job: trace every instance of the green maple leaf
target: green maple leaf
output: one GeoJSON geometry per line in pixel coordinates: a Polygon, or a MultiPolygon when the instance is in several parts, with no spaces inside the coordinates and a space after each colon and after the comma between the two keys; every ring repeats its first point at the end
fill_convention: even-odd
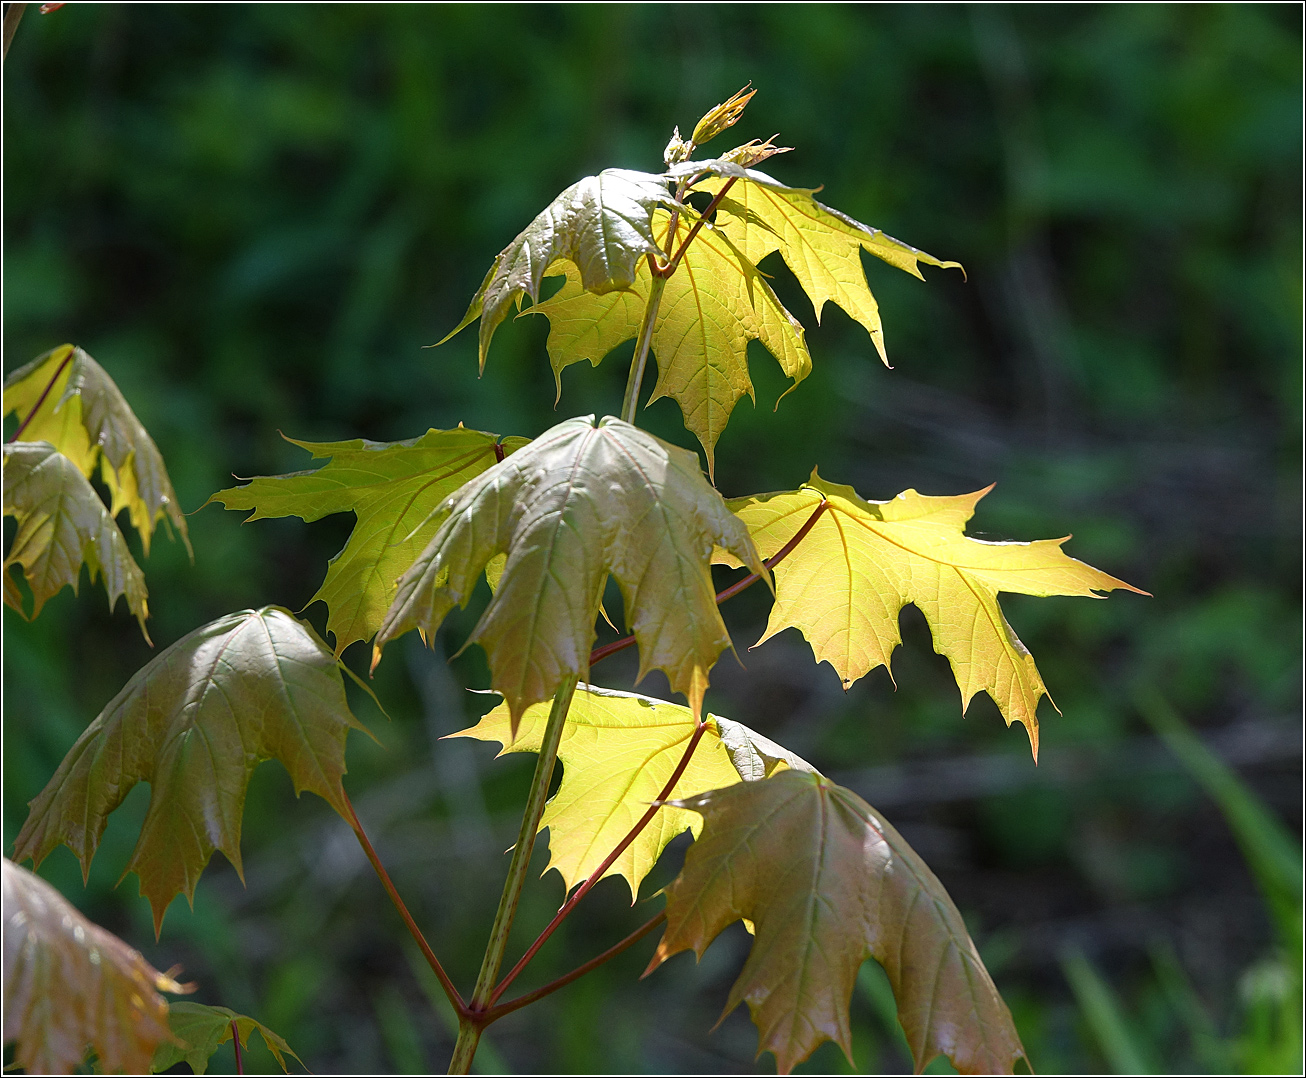
{"type": "Polygon", "coordinates": [[[86,564],[92,581],[102,576],[111,611],[119,596],[123,596],[147,639],[148,593],[143,576],[113,518],[76,464],[46,441],[6,443],[3,450],[3,513],[16,517],[18,528],[4,563],[4,602],[25,615],[19,590],[12,575],[15,566],[20,566],[33,596],[32,618],[38,615],[45,602],[67,585],[77,592],[82,564],[86,564]]]}
{"type": "Polygon", "coordinates": [[[100,463],[101,476],[110,493],[113,518],[126,507],[148,557],[153,531],[162,518],[178,531],[190,552],[186,523],[158,449],[108,374],[83,349],[64,344],[12,373],[4,382],[3,414],[18,413],[23,420],[22,439],[29,441],[48,441],[75,464],[88,479],[100,463]]]}
{"type": "Polygon", "coordinates": [[[287,1071],[285,1054],[303,1063],[283,1038],[254,1019],[223,1007],[205,1005],[187,1001],[171,1003],[167,1017],[174,1041],[161,1044],[154,1054],[151,1070],[156,1073],[165,1071],[184,1061],[195,1074],[206,1074],[209,1059],[220,1046],[232,1040],[234,1022],[243,1048],[248,1048],[250,1034],[257,1031],[283,1071],[287,1071]]]}
{"type": "Polygon", "coordinates": [[[635,279],[635,264],[643,255],[660,253],[652,232],[652,213],[657,204],[673,202],[662,176],[623,169],[607,169],[596,176],[586,177],[564,191],[496,258],[460,324],[438,343],[443,343],[479,317],[479,360],[482,370],[494,331],[524,294],[537,301],[542,278],[553,263],[563,258],[577,265],[584,287],[598,293],[629,288],[635,279]]]}
{"type": "Polygon", "coordinates": [[[528,441],[459,428],[445,431],[432,430],[415,439],[385,444],[366,440],[316,443],[287,439],[310,452],[315,459],[330,458],[326,465],[316,470],[253,479],[247,485],[218,492],[209,499],[233,510],[254,510],[246,520],[293,515],[310,522],[335,513],[354,511],[357,521],[344,548],[329,563],[325,580],[309,602],[322,601],[329,606],[327,629],[333,636],[337,655],[353,642],[373,638],[394,596],[395,582],[425,547],[437,528],[431,515],[443,499],[496,462],[498,455],[510,453],[528,441]]]}
{"type": "MultiPolygon", "coordinates": [[[[715,445],[737,401],[743,396],[755,397],[747,360],[747,342],[757,339],[770,350],[795,386],[810,373],[811,363],[801,324],[784,308],[761,273],[720,231],[705,226],[689,247],[676,272],[667,279],[650,345],[660,372],[649,403],[667,395],[679,404],[686,426],[702,443],[712,472],[715,445]]],[[[632,291],[599,295],[587,291],[574,271],[567,271],[568,281],[556,295],[528,309],[550,317],[551,327],[547,345],[560,393],[560,374],[568,365],[587,359],[596,366],[614,346],[637,336],[652,275],[646,260],[640,263],[632,291]]],[[[654,214],[654,232],[669,250],[676,245],[668,234],[671,216],[662,209],[654,214]]]]}
{"type": "MultiPolygon", "coordinates": [[[[557,751],[564,767],[561,785],[546,807],[539,829],[550,829],[548,869],[557,869],[568,891],[589,877],[658,797],[680,761],[697,724],[689,708],[640,695],[589,686],[576,689],[557,751]]],[[[747,779],[761,778],[783,760],[785,765],[811,771],[810,765],[739,723],[708,715],[708,727],[670,796],[682,798],[747,779]]],[[[603,875],[625,877],[634,902],[642,879],[653,867],[667,844],[687,829],[698,835],[702,819],[696,812],[666,805],[603,875]]],[[[503,703],[484,716],[476,726],[447,736],[501,742],[503,753],[539,751],[550,708],[543,703],[527,708],[513,737],[510,709],[503,703]]]]}
{"type": "Polygon", "coordinates": [[[717,227],[733,240],[754,265],[777,249],[808,295],[819,324],[824,303],[832,300],[866,329],[883,361],[888,364],[878,306],[868,286],[860,255],[862,249],[900,269],[922,279],[918,263],[944,268],[962,268],[958,262],[943,261],[893,238],[813,199],[817,189],[790,188],[763,173],[721,160],[682,163],[668,173],[673,178],[712,174],[695,184],[694,190],[717,194],[730,179],[735,181],[719,206],[717,227]]]}
{"type": "Polygon", "coordinates": [[[5,1042],[15,1041],[14,1064],[30,1074],[72,1074],[86,1059],[88,1045],[95,1051],[101,1073],[148,1073],[155,1047],[170,1040],[168,1004],[159,991],[178,993],[191,990],[153,968],[138,952],[116,936],[86,919],[46,881],[5,858],[3,862],[3,1005],[5,1042]]]}
{"type": "Polygon", "coordinates": [[[350,819],[343,787],[345,739],[349,729],[364,729],[348,708],[337,659],[311,629],[282,608],[268,607],[227,615],[183,637],[138,671],[74,744],[43,791],[31,802],[31,811],[15,843],[15,858],[40,862],[60,843],[70,846],[87,874],[109,815],[140,780],[150,783],[150,802],[139,838],[123,875],[136,871],[153,911],[156,933],[169,903],[180,892],[192,901],[197,880],[215,849],[221,850],[243,878],[239,841],[245,792],[255,766],[272,757],[283,762],[297,790],[317,793],[345,818],[350,819]]]}
{"type": "MultiPolygon", "coordinates": [[[[827,507],[809,533],[775,569],[776,600],[760,644],[785,628],[797,627],[812,646],[817,662],[829,661],[847,687],[879,665],[889,666],[890,656],[900,642],[898,613],[908,602],[920,608],[930,627],[936,651],[948,658],[962,696],[963,712],[976,693],[984,691],[994,700],[1008,725],[1019,720],[1028,732],[1035,757],[1038,749],[1037,706],[1047,691],[1033,659],[1005,619],[997,601],[998,592],[1096,597],[1112,589],[1140,590],[1064,554],[1061,539],[1030,542],[987,542],[964,535],[964,527],[987,490],[951,497],[928,497],[909,489],[888,502],[866,502],[849,486],[824,482],[816,473],[801,490],[737,499],[729,505],[747,526],[763,557],[771,557],[793,537],[824,499],[827,507]]],[[[717,561],[739,564],[719,551],[717,561]]]]}
{"type": "Polygon", "coordinates": [[[723,1016],[745,1001],[759,1030],[759,1051],[773,1051],[780,1073],[787,1073],[827,1039],[839,1044],[851,1060],[849,1002],[859,967],[873,956],[887,972],[918,1074],[935,1055],[945,1054],[962,1073],[1009,1073],[1025,1054],[1008,1011],[985,968],[959,914],[940,882],[897,832],[857,795],[814,774],[784,769],[764,781],[741,783],[676,803],[703,815],[703,831],[688,853],[682,873],[667,889],[667,927],[648,971],[682,950],[692,949],[699,958],[722,929],[737,920],[750,921],[755,937],[749,956],[730,993],[723,1016]]]}
{"type": "Polygon", "coordinates": [[[453,605],[465,605],[483,569],[496,553],[508,555],[496,592],[469,638],[487,650],[493,687],[505,697],[515,723],[530,704],[550,699],[567,676],[586,678],[598,607],[609,573],[623,590],[625,617],[639,644],[641,677],[651,669],[663,669],[674,691],[684,693],[698,714],[710,668],[730,640],[716,606],[709,561],[714,543],[766,576],[744,528],[704,478],[696,456],[610,416],[596,424],[592,415],[561,422],[507,459],[473,479],[442,504],[440,526],[427,548],[400,580],[397,596],[376,639],[373,667],[386,643],[414,627],[430,638],[453,605]]]}

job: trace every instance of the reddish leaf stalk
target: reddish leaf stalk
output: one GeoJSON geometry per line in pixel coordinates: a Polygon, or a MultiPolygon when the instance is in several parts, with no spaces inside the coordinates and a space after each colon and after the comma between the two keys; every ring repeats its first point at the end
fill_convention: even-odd
{"type": "Polygon", "coordinates": [[[243,1063],[240,1040],[238,1025],[236,1020],[232,1020],[230,1024],[232,1031],[235,1056],[235,1069],[237,1075],[244,1075],[243,1063]]]}
{"type": "Polygon", "coordinates": [[[344,802],[350,817],[349,821],[371,864],[392,902],[440,983],[454,1009],[461,1017],[468,1013],[466,1004],[448,976],[401,898],[366,834],[347,794],[344,794],[344,802]]]}
{"type": "Polygon", "coordinates": [[[736,182],[736,178],[730,178],[712,200],[704,212],[693,225],[679,249],[675,255],[665,268],[659,269],[654,264],[653,271],[656,275],[668,277],[675,271],[686,252],[688,247],[704,224],[715,210],[722,199],[736,182]]]}
{"type": "Polygon", "coordinates": [[[530,1004],[573,982],[630,947],[661,925],[666,920],[666,912],[662,911],[628,936],[599,955],[566,974],[533,991],[501,1005],[491,1007],[484,1017],[486,1025],[508,1014],[530,1004]]]}
{"type": "MultiPolygon", "coordinates": [[[[769,569],[773,568],[793,551],[811,530],[827,507],[828,502],[823,499],[809,518],[790,540],[774,555],[763,563],[769,569]]],[[[590,666],[611,655],[632,646],[635,642],[635,637],[631,635],[594,649],[590,657],[590,666]]],[[[757,573],[752,573],[723,590],[716,595],[716,602],[719,604],[733,597],[760,579],[757,573]]]]}
{"type": "Polygon", "coordinates": [[[655,800],[623,839],[563,905],[518,962],[502,980],[487,1001],[491,1009],[518,974],[530,961],[562,922],[601,878],[626,848],[631,844],[654,817],[683,774],[707,726],[706,721],[700,721],[689,740],[678,764],[655,800]]]}
{"type": "Polygon", "coordinates": [[[16,442],[21,436],[44,403],[47,397],[59,378],[70,363],[74,352],[70,350],[69,354],[64,358],[28,415],[19,425],[12,436],[7,441],[11,443],[16,442]]]}

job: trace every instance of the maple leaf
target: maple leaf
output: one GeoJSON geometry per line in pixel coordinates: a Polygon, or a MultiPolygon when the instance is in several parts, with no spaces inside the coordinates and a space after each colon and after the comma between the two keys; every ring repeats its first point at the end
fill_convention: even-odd
{"type": "Polygon", "coordinates": [[[709,563],[714,543],[766,576],[746,531],[702,475],[697,456],[615,418],[587,416],[561,422],[510,457],[470,481],[440,507],[441,526],[416,562],[400,579],[396,598],[375,641],[373,668],[385,644],[412,628],[420,628],[429,640],[453,605],[465,605],[483,569],[496,553],[508,557],[497,590],[467,641],[480,643],[488,654],[493,688],[505,697],[515,725],[529,705],[551,698],[567,676],[586,677],[600,599],[609,572],[622,588],[625,615],[640,648],[640,677],[653,668],[664,670],[674,691],[685,694],[697,715],[713,663],[730,641],[716,605],[709,563]]]}
{"type": "MultiPolygon", "coordinates": [[[[830,662],[846,687],[879,665],[887,666],[900,640],[898,616],[908,602],[918,607],[928,622],[937,652],[948,658],[962,696],[963,713],[976,693],[984,691],[994,700],[1008,725],[1017,720],[1026,727],[1035,759],[1038,748],[1037,706],[1047,691],[1033,659],[1005,619],[996,599],[998,592],[1102,597],[1096,593],[1122,588],[1142,594],[1137,588],[1066,555],[1060,548],[1066,538],[1031,542],[987,542],[963,535],[964,526],[989,488],[967,495],[934,498],[909,490],[886,502],[865,501],[849,486],[824,482],[816,472],[801,490],[738,499],[728,504],[748,528],[763,557],[770,557],[788,542],[824,499],[827,507],[806,537],[775,569],[776,600],[760,644],[786,628],[797,627],[812,646],[816,660],[830,662]]],[[[740,564],[722,551],[715,560],[728,564],[740,564]]]]}
{"type": "Polygon", "coordinates": [[[37,617],[46,601],[67,585],[77,592],[82,564],[86,564],[92,581],[102,576],[111,611],[120,595],[137,618],[147,642],[148,593],[144,577],[108,510],[77,465],[48,442],[12,442],[3,447],[3,513],[17,518],[17,531],[3,565],[5,602],[25,616],[21,596],[12,575],[15,566],[20,566],[33,597],[32,617],[37,617]]]}
{"type": "Polygon", "coordinates": [[[187,1001],[171,1003],[167,1017],[174,1041],[161,1044],[155,1052],[150,1070],[156,1073],[163,1072],[180,1063],[185,1062],[195,1074],[206,1074],[209,1059],[220,1046],[232,1040],[234,1022],[243,1048],[248,1048],[250,1034],[257,1031],[283,1071],[287,1071],[285,1055],[289,1055],[302,1062],[284,1039],[258,1021],[224,1007],[205,1005],[187,1001]]]}
{"type": "Polygon", "coordinates": [[[763,781],[741,783],[675,803],[704,816],[702,833],[687,854],[682,874],[667,888],[667,928],[645,975],[680,950],[692,949],[699,958],[722,929],[737,920],[751,921],[755,938],[746,963],[731,990],[722,1017],[745,1001],[759,1030],[759,1051],[773,1051],[780,1073],[787,1073],[826,1040],[838,1042],[851,1061],[849,1003],[858,968],[873,956],[887,972],[918,1074],[935,1055],[945,1054],[962,1073],[1009,1073],[1025,1054],[1011,1018],[942,884],[895,830],[855,794],[815,774],[784,770],[763,781]]]}
{"type": "Polygon", "coordinates": [[[154,969],[134,948],[81,915],[52,885],[5,858],[3,862],[3,1040],[16,1042],[14,1063],[28,1073],[71,1074],[86,1058],[88,1045],[96,1052],[100,1072],[148,1073],[157,1044],[169,1042],[168,1003],[158,992],[180,993],[192,990],[154,969]]]}
{"type": "Polygon", "coordinates": [[[325,580],[306,606],[320,600],[329,606],[327,629],[333,636],[337,656],[351,643],[374,636],[394,596],[395,583],[427,544],[437,528],[431,514],[442,500],[497,461],[496,447],[505,456],[528,441],[459,428],[448,431],[431,430],[416,439],[387,443],[364,440],[318,443],[286,439],[311,453],[315,459],[331,458],[321,469],[254,479],[245,485],[218,492],[209,499],[233,510],[254,510],[246,520],[293,515],[310,522],[335,513],[354,511],[357,521],[343,549],[329,563],[325,580]]]}
{"type": "Polygon", "coordinates": [[[111,517],[126,508],[148,557],[153,533],[160,519],[165,519],[177,530],[191,553],[186,523],[158,449],[108,374],[83,349],[64,344],[12,373],[4,382],[3,415],[18,412],[22,418],[21,434],[25,441],[49,441],[89,478],[99,462],[103,480],[111,495],[111,517]]]}
{"type": "Polygon", "coordinates": [[[596,176],[586,177],[565,190],[496,258],[461,322],[442,340],[442,344],[479,317],[479,361],[482,371],[492,336],[515,300],[519,306],[524,294],[537,302],[542,278],[555,260],[566,259],[577,265],[584,287],[598,293],[629,288],[634,281],[636,261],[646,254],[661,253],[652,235],[652,212],[659,203],[673,203],[662,176],[624,169],[607,169],[596,176]]]}
{"type": "MultiPolygon", "coordinates": [[[[589,877],[658,797],[680,761],[698,723],[687,707],[631,693],[582,685],[575,692],[557,752],[564,765],[562,783],[545,810],[539,829],[550,829],[548,869],[557,869],[568,891],[589,877]]],[[[761,778],[780,761],[807,771],[811,766],[741,724],[709,714],[705,733],[670,796],[687,797],[745,779],[761,778]]],[[[641,881],[653,867],[667,844],[687,829],[698,835],[702,818],[694,812],[669,806],[662,809],[603,875],[625,877],[635,902],[641,881]]],[[[527,708],[513,737],[509,707],[503,703],[486,714],[475,726],[447,736],[501,742],[501,754],[539,751],[550,708],[543,703],[527,708]]]]}
{"type": "MultiPolygon", "coordinates": [[[[747,361],[747,342],[758,339],[775,357],[795,388],[812,370],[803,328],[780,302],[763,276],[722,232],[705,225],[690,244],[677,270],[667,279],[650,345],[660,374],[648,403],[668,395],[680,406],[686,427],[703,443],[711,474],[714,464],[714,447],[738,399],[745,395],[755,398],[747,361]]],[[[613,347],[638,335],[652,273],[644,260],[630,292],[600,295],[586,291],[574,271],[567,270],[567,282],[557,294],[526,311],[546,315],[551,323],[547,346],[560,393],[560,374],[568,365],[586,359],[596,366],[613,347]]],[[[671,215],[660,209],[654,216],[654,230],[668,249],[675,245],[668,234],[671,215]]]]}
{"type": "Polygon", "coordinates": [[[297,792],[313,791],[349,820],[343,786],[345,738],[349,729],[364,729],[347,706],[338,660],[310,628],[279,607],[229,614],[184,636],[136,673],[78,739],[36,800],[15,843],[15,858],[40,862],[61,842],[74,851],[86,875],[109,816],[140,780],[150,783],[150,803],[124,876],[135,870],[152,908],[157,933],[168,904],[180,892],[193,902],[194,888],[214,849],[220,849],[243,878],[239,841],[245,793],[252,772],[261,761],[275,757],[285,765],[297,792]]]}
{"type": "Polygon", "coordinates": [[[810,298],[818,324],[825,303],[832,300],[867,330],[883,362],[888,365],[878,304],[869,289],[859,253],[863,250],[923,280],[918,263],[944,268],[962,268],[959,262],[940,260],[813,199],[817,189],[791,188],[765,174],[723,159],[684,163],[668,171],[671,178],[688,178],[709,173],[692,188],[716,195],[730,179],[736,181],[718,206],[717,227],[732,239],[754,265],[777,249],[810,298]]]}

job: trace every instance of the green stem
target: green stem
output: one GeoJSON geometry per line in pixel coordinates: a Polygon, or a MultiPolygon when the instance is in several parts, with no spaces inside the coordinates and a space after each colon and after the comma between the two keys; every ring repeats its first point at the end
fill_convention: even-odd
{"type": "Polygon", "coordinates": [[[677,766],[654,801],[621,841],[562,906],[558,912],[492,994],[488,1003],[493,1006],[516,977],[534,957],[538,951],[560,925],[650,822],[670,796],[685,770],[708,724],[700,720],[688,741],[677,766]]]}
{"type": "MultiPolygon", "coordinates": [[[[654,272],[651,277],[649,294],[626,387],[621,417],[625,422],[633,424],[641,385],[647,363],[652,333],[667,278],[654,272]]],[[[655,268],[650,257],[650,267],[655,268]]]]}
{"type": "Polygon", "coordinates": [[[466,1014],[461,1016],[459,1034],[449,1069],[450,1074],[468,1074],[487,1016],[489,1004],[501,966],[522,889],[524,884],[555,766],[558,747],[578,678],[573,675],[564,680],[556,692],[538,756],[536,768],[504,889],[476,985],[466,1014]]]}

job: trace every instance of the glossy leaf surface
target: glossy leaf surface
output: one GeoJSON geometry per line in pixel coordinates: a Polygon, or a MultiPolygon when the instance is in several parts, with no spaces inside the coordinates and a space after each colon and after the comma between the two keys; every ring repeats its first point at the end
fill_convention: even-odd
{"type": "Polygon", "coordinates": [[[153,1072],[162,1072],[184,1061],[196,1075],[206,1073],[209,1060],[222,1045],[232,1040],[234,1021],[243,1049],[248,1047],[250,1035],[256,1030],[283,1071],[287,1071],[285,1055],[300,1059],[283,1038],[256,1020],[224,1007],[200,1004],[188,1001],[172,1002],[167,1018],[176,1043],[162,1043],[155,1053],[152,1065],[153,1072]]]}
{"type": "Polygon", "coordinates": [[[610,573],[622,588],[625,616],[640,648],[640,676],[654,668],[665,670],[674,691],[685,694],[697,714],[713,663],[730,640],[717,608],[709,564],[714,543],[765,575],[746,530],[703,477],[696,456],[612,417],[596,423],[591,415],[561,422],[506,460],[476,477],[442,505],[440,530],[400,582],[397,596],[377,637],[374,665],[384,644],[412,628],[421,628],[429,640],[453,605],[465,605],[483,569],[495,554],[508,554],[495,594],[469,638],[487,650],[493,688],[505,696],[514,724],[531,704],[550,699],[566,676],[586,677],[602,590],[610,573]]]}
{"type": "Polygon", "coordinates": [[[170,1038],[167,1002],[158,992],[183,992],[189,990],[153,968],[138,952],[116,936],[87,920],[49,883],[5,858],[3,864],[3,1037],[6,1044],[16,1041],[14,1063],[28,1073],[67,1074],[82,1065],[90,1049],[96,1053],[100,1072],[148,1073],[156,1046],[170,1038]]]}
{"type": "Polygon", "coordinates": [[[982,963],[959,914],[937,878],[888,823],[856,795],[814,774],[785,769],[763,781],[741,783],[677,803],[704,815],[703,831],[687,854],[683,872],[667,889],[667,928],[648,969],[689,948],[700,957],[714,938],[736,919],[752,922],[755,938],[741,974],[731,989],[724,1013],[746,1001],[760,1034],[759,1051],[773,1051],[780,1073],[787,1073],[826,1040],[836,1041],[851,1059],[849,1004],[858,969],[867,958],[876,958],[888,975],[918,1073],[935,1055],[945,1054],[962,1073],[1010,1073],[1024,1052],[1008,1011],[982,963]]]}
{"type": "Polygon", "coordinates": [[[124,597],[147,639],[148,593],[144,577],[118,527],[90,483],[74,463],[46,441],[6,443],[3,450],[3,512],[16,518],[17,530],[4,563],[4,597],[7,604],[24,614],[20,593],[11,573],[20,566],[33,597],[33,617],[38,615],[46,602],[66,586],[78,590],[81,567],[87,565],[92,582],[102,577],[111,610],[120,596],[124,597]]]}
{"type": "Polygon", "coordinates": [[[135,870],[152,907],[157,931],[169,902],[180,892],[192,900],[196,883],[215,848],[241,872],[240,833],[246,787],[256,765],[274,757],[285,765],[297,790],[317,793],[348,819],[342,784],[345,742],[349,728],[364,729],[348,708],[337,660],[312,629],[281,608],[268,607],[227,615],[183,637],[138,672],[81,735],[37,799],[15,843],[15,857],[40,862],[61,842],[74,850],[86,874],[109,816],[139,781],[150,782],[150,804],[137,842],[123,876],[135,870]]]}
{"type": "Polygon", "coordinates": [[[479,363],[483,370],[492,335],[514,305],[525,295],[538,301],[541,281],[553,262],[565,258],[577,267],[584,287],[597,293],[628,289],[635,280],[636,262],[645,255],[659,253],[652,231],[652,214],[656,205],[672,201],[664,180],[657,175],[622,169],[606,169],[597,176],[586,177],[564,191],[497,257],[461,322],[444,341],[479,317],[479,363]]]}
{"type": "Polygon", "coordinates": [[[964,527],[987,490],[951,497],[931,497],[909,490],[886,502],[866,502],[849,486],[825,482],[814,472],[809,484],[797,491],[756,496],[730,502],[765,558],[771,556],[790,540],[824,498],[829,504],[809,534],[775,569],[776,599],[761,643],[788,627],[797,627],[812,645],[816,660],[831,663],[846,687],[879,665],[887,665],[900,640],[898,613],[908,602],[920,608],[929,625],[937,652],[948,658],[962,696],[963,710],[980,690],[992,696],[1008,725],[1017,720],[1027,728],[1035,757],[1038,745],[1037,706],[1047,691],[1032,657],[1007,622],[997,602],[998,592],[1096,597],[1111,589],[1139,590],[1063,553],[1064,539],[1029,542],[987,542],[964,535],[964,527]]]}
{"type": "MultiPolygon", "coordinates": [[[[540,829],[549,828],[550,869],[559,871],[568,891],[590,876],[657,798],[675,770],[697,725],[689,708],[636,694],[583,686],[576,690],[557,753],[565,766],[561,786],[545,810],[540,829]]],[[[737,722],[708,715],[708,726],[670,797],[685,797],[765,774],[767,765],[758,749],[776,753],[768,758],[772,767],[780,755],[809,771],[810,766],[737,722]]],[[[624,876],[630,887],[632,899],[667,844],[687,829],[697,835],[702,821],[697,813],[666,805],[604,874],[624,876]]],[[[502,704],[484,716],[476,726],[453,735],[503,743],[503,753],[539,751],[550,705],[538,704],[526,709],[514,740],[508,706],[502,704]]]]}
{"type": "Polygon", "coordinates": [[[14,372],[4,381],[3,414],[17,413],[24,424],[22,439],[30,441],[48,441],[72,461],[88,479],[100,463],[102,478],[111,495],[111,513],[114,517],[126,507],[148,557],[153,532],[162,518],[179,532],[189,551],[188,530],[159,450],[109,375],[83,349],[64,344],[14,372]]]}
{"type": "Polygon", "coordinates": [[[443,499],[496,462],[496,445],[506,455],[527,441],[459,428],[445,431],[432,430],[418,438],[384,444],[361,439],[320,444],[289,439],[328,464],[316,470],[253,479],[247,485],[218,492],[211,499],[230,509],[253,510],[247,521],[268,517],[297,516],[309,522],[334,513],[355,512],[357,522],[344,548],[329,562],[326,578],[309,603],[321,600],[329,606],[327,629],[333,636],[337,655],[353,642],[372,639],[393,599],[396,582],[427,544],[438,526],[431,515],[443,499]]]}

